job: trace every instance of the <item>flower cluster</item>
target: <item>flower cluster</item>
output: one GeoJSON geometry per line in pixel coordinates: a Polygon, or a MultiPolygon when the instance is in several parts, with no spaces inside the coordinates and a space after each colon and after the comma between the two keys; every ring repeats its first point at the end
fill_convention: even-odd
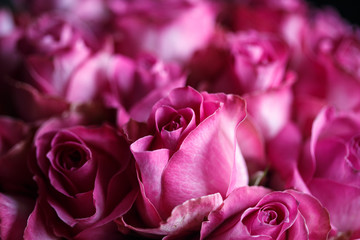
{"type": "Polygon", "coordinates": [[[13,0],[11,9],[0,8],[0,240],[23,239],[31,240],[46,239],[236,239],[319,240],[360,239],[360,30],[345,21],[333,9],[315,9],[302,0],[57,0],[13,0]]]}

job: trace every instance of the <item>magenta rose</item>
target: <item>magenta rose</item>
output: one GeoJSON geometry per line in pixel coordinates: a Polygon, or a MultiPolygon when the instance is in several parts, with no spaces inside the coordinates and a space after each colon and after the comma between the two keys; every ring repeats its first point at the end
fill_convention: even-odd
{"type": "Polygon", "coordinates": [[[138,193],[138,186],[136,181],[134,165],[128,143],[122,135],[108,125],[89,127],[79,125],[79,119],[73,116],[63,119],[52,119],[44,123],[37,132],[34,141],[36,153],[36,157],[33,161],[32,166],[39,189],[39,195],[37,199],[35,208],[29,219],[25,233],[27,239],[59,238],[86,239],[92,238],[103,239],[108,239],[119,235],[112,221],[126,213],[132,205],[138,193]]]}
{"type": "Polygon", "coordinates": [[[271,167],[274,172],[271,177],[270,186],[280,188],[295,188],[311,194],[317,198],[325,208],[329,211],[331,223],[334,231],[331,234],[335,239],[343,237],[347,239],[354,239],[360,237],[360,220],[358,216],[360,195],[359,155],[360,131],[359,112],[337,111],[333,108],[326,107],[322,110],[316,118],[312,127],[312,133],[310,138],[304,141],[300,130],[295,124],[289,124],[270,142],[268,155],[271,167]]]}
{"type": "Polygon", "coordinates": [[[34,19],[23,19],[22,22],[28,23],[24,26],[17,26],[16,31],[17,35],[12,48],[9,47],[11,56],[17,56],[17,60],[12,67],[12,71],[3,77],[6,81],[0,81],[3,99],[7,102],[7,111],[18,116],[27,121],[34,121],[61,114],[70,107],[64,100],[68,86],[70,77],[79,66],[90,54],[91,50],[85,42],[84,35],[74,23],[60,14],[47,14],[34,19]],[[23,101],[27,103],[25,107],[23,101]]]}
{"type": "Polygon", "coordinates": [[[119,127],[128,122],[130,118],[139,121],[146,121],[151,111],[152,106],[160,99],[168,94],[172,89],[184,86],[185,79],[179,65],[161,61],[150,55],[144,55],[136,59],[132,59],[120,54],[114,54],[112,50],[106,48],[99,51],[83,63],[72,76],[69,82],[65,97],[69,102],[76,103],[97,102],[109,108],[113,108],[117,109],[118,119],[117,120],[119,127]],[[78,90],[83,88],[83,92],[78,90]]]}
{"type": "Polygon", "coordinates": [[[216,92],[235,93],[241,95],[269,89],[277,87],[283,82],[286,71],[286,65],[288,60],[289,50],[285,42],[280,39],[276,35],[254,31],[245,31],[232,34],[218,31],[208,46],[195,54],[187,66],[190,70],[189,83],[198,89],[216,92]]]}
{"type": "Polygon", "coordinates": [[[247,185],[248,179],[247,170],[237,144],[236,135],[237,126],[245,118],[245,102],[240,98],[234,95],[200,93],[189,87],[174,89],[169,95],[156,103],[148,121],[148,125],[151,135],[140,138],[130,146],[135,158],[141,193],[133,211],[138,213],[138,218],[134,219],[135,213],[119,220],[119,226],[127,228],[142,234],[177,236],[198,231],[203,218],[213,209],[221,203],[223,198],[229,194],[237,187],[247,185]]]}
{"type": "Polygon", "coordinates": [[[220,32],[208,46],[195,54],[189,63],[190,74],[187,83],[201,90],[205,90],[211,92],[222,92],[242,95],[247,101],[247,107],[249,114],[262,133],[265,139],[275,136],[280,129],[286,124],[290,117],[290,109],[292,102],[292,93],[290,88],[294,80],[294,74],[287,69],[289,49],[285,42],[273,34],[253,31],[246,31],[233,34],[225,34],[220,32]]]}
{"type": "Polygon", "coordinates": [[[359,65],[360,40],[357,30],[353,30],[352,26],[344,21],[336,12],[328,10],[326,11],[318,11],[313,18],[308,20],[306,27],[301,37],[302,45],[301,53],[296,55],[297,63],[292,66],[298,73],[298,80],[295,85],[295,116],[297,121],[306,133],[310,135],[313,120],[325,105],[331,105],[343,110],[358,108],[360,104],[360,100],[357,93],[359,92],[360,88],[359,80],[360,76],[358,71],[359,65]]]}
{"type": "Polygon", "coordinates": [[[210,1],[191,1],[187,0],[173,1],[149,1],[145,0],[125,1],[108,0],[110,11],[115,15],[113,32],[119,33],[113,36],[117,41],[117,50],[121,53],[132,56],[136,56],[144,52],[148,52],[156,55],[161,59],[168,61],[178,61],[183,62],[190,58],[193,53],[207,43],[213,32],[215,27],[216,10],[210,1]],[[121,38],[117,37],[120,32],[121,38]],[[187,36],[185,39],[181,36],[187,36]]]}
{"type": "Polygon", "coordinates": [[[360,237],[360,221],[358,213],[360,210],[359,200],[360,202],[360,146],[360,128],[359,113],[355,112],[337,111],[332,108],[325,108],[320,113],[314,122],[310,144],[310,153],[299,163],[299,167],[310,191],[313,195],[317,197],[328,210],[330,214],[332,224],[337,232],[337,236],[347,236],[352,239],[360,237]]]}
{"type": "Polygon", "coordinates": [[[223,205],[211,213],[202,225],[201,234],[201,239],[264,239],[300,239],[317,240],[326,239],[331,228],[328,214],[325,208],[321,205],[319,201],[310,195],[292,190],[288,190],[281,192],[271,192],[271,190],[260,187],[241,187],[232,192],[224,201],[223,205]]]}
{"type": "Polygon", "coordinates": [[[18,50],[22,55],[26,66],[24,70],[28,71],[30,78],[21,75],[19,80],[27,81],[31,85],[41,92],[46,94],[58,96],[64,96],[67,86],[69,78],[73,72],[90,54],[91,50],[86,44],[83,36],[73,22],[61,15],[51,14],[46,14],[34,19],[25,29],[17,44],[18,50]]]}

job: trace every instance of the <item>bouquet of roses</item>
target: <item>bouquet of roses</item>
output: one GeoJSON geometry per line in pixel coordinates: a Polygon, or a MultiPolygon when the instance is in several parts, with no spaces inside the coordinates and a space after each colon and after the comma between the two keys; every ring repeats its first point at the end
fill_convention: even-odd
{"type": "Polygon", "coordinates": [[[302,0],[50,0],[14,0],[8,7],[0,10],[0,239],[78,239],[270,239],[285,240],[360,239],[360,30],[343,20],[333,9],[316,9],[302,0]]]}

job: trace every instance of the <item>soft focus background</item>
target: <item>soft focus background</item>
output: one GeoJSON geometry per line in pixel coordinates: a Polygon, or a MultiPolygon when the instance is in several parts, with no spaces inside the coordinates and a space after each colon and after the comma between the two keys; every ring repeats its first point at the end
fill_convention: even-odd
{"type": "Polygon", "coordinates": [[[350,22],[354,24],[359,25],[360,24],[360,20],[359,7],[356,6],[356,1],[350,0],[307,0],[316,7],[332,6],[333,7],[337,9],[340,14],[350,22]]]}
{"type": "MultiPolygon", "coordinates": [[[[315,6],[316,7],[322,7],[331,6],[339,11],[341,15],[345,18],[350,22],[357,25],[360,25],[360,18],[359,9],[356,5],[356,1],[352,0],[306,0],[315,6]]],[[[0,5],[3,6],[11,6],[11,0],[0,0],[0,5]]]]}

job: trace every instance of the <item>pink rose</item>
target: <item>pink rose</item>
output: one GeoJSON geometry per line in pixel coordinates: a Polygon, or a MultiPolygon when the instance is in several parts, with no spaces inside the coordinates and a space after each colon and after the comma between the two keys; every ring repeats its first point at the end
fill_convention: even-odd
{"type": "Polygon", "coordinates": [[[337,111],[332,108],[325,108],[320,113],[314,122],[310,144],[310,155],[299,163],[299,167],[311,193],[320,200],[323,205],[327,208],[330,214],[331,221],[338,235],[344,235],[351,236],[351,239],[360,237],[360,218],[356,213],[360,211],[360,166],[359,162],[360,158],[360,129],[359,112],[353,112],[337,111]]]}
{"type": "Polygon", "coordinates": [[[318,199],[325,208],[329,211],[331,223],[333,228],[332,236],[336,238],[341,236],[353,239],[360,237],[360,219],[356,213],[360,211],[359,201],[360,201],[359,149],[360,137],[359,139],[360,128],[359,113],[348,111],[337,111],[333,108],[326,107],[322,110],[316,118],[312,127],[312,133],[310,139],[304,141],[300,130],[295,124],[289,124],[270,142],[268,156],[273,173],[270,177],[269,185],[273,187],[282,188],[295,188],[307,193],[311,194],[318,199]]]}
{"type": "Polygon", "coordinates": [[[131,118],[138,121],[146,121],[155,102],[169,93],[172,89],[184,86],[185,79],[178,65],[170,63],[165,63],[149,55],[144,55],[136,59],[131,59],[123,55],[113,53],[111,49],[105,49],[101,50],[83,63],[77,70],[70,79],[66,94],[66,99],[70,102],[79,104],[89,102],[97,102],[109,108],[116,108],[118,113],[118,125],[120,126],[126,123],[131,118]],[[84,89],[80,92],[78,89],[84,89]]]}
{"type": "Polygon", "coordinates": [[[32,168],[35,174],[35,179],[39,188],[39,194],[34,211],[30,215],[25,233],[27,239],[51,238],[60,237],[78,239],[87,239],[97,236],[96,238],[109,238],[120,235],[112,221],[126,213],[132,205],[137,195],[138,190],[132,158],[128,143],[116,130],[107,125],[96,127],[87,127],[79,125],[80,120],[72,116],[65,119],[52,119],[43,124],[37,132],[34,140],[36,155],[32,163],[32,168]]]}
{"type": "Polygon", "coordinates": [[[276,135],[279,130],[286,124],[289,119],[290,109],[292,102],[292,93],[290,88],[294,79],[294,74],[288,71],[287,67],[289,52],[288,45],[275,35],[252,31],[247,31],[225,36],[220,32],[209,46],[201,51],[197,52],[193,57],[188,66],[190,74],[188,81],[190,85],[202,90],[206,90],[212,92],[222,92],[242,95],[247,101],[249,114],[254,120],[261,130],[265,138],[270,138],[276,135]]]}
{"type": "Polygon", "coordinates": [[[31,22],[25,27],[18,27],[17,32],[16,44],[10,55],[19,56],[18,60],[9,75],[4,75],[4,81],[0,81],[2,97],[7,103],[6,111],[27,121],[34,121],[60,114],[69,108],[69,104],[63,99],[71,76],[74,72],[89,55],[90,50],[78,29],[61,16],[54,14],[52,15],[43,15],[31,22]]]}
{"type": "Polygon", "coordinates": [[[235,190],[225,199],[223,205],[211,213],[203,224],[201,231],[201,239],[294,239],[325,240],[330,230],[330,223],[328,214],[324,207],[313,196],[292,190],[288,190],[281,192],[271,192],[270,190],[260,187],[243,187],[235,190]]]}
{"type": "MultiPolygon", "coordinates": [[[[78,29],[67,19],[63,16],[54,14],[48,14],[41,16],[33,21],[24,31],[23,35],[18,42],[18,50],[23,56],[27,68],[26,69],[30,75],[28,82],[42,93],[58,96],[63,96],[66,90],[69,78],[74,71],[90,54],[90,50],[78,29]]],[[[20,76],[20,80],[25,80],[27,76],[20,76]]]]}
{"type": "Polygon", "coordinates": [[[302,46],[301,53],[294,56],[297,60],[292,67],[298,72],[298,80],[295,85],[295,118],[307,135],[310,135],[312,122],[316,116],[325,105],[329,105],[346,110],[360,107],[360,100],[358,96],[360,89],[360,76],[358,72],[360,45],[360,41],[359,34],[357,29],[353,30],[351,25],[347,23],[334,11],[326,10],[328,11],[318,11],[313,19],[309,19],[305,29],[301,38],[302,46]]]}
{"type": "Polygon", "coordinates": [[[245,31],[234,34],[226,34],[219,32],[208,46],[195,54],[191,60],[188,66],[190,70],[189,82],[192,86],[213,92],[235,93],[241,95],[269,89],[277,87],[284,81],[289,52],[288,45],[275,35],[253,31],[245,31]],[[221,56],[222,61],[218,61],[221,56]],[[210,65],[211,68],[205,67],[210,65]]]}
{"type": "Polygon", "coordinates": [[[135,206],[139,218],[134,220],[135,213],[119,220],[119,225],[133,230],[142,234],[177,236],[198,231],[204,217],[222,202],[222,197],[227,197],[235,188],[249,184],[247,170],[238,147],[235,134],[237,126],[245,117],[245,104],[243,100],[233,95],[200,93],[190,87],[174,89],[167,97],[162,99],[154,105],[152,112],[148,121],[148,127],[151,134],[135,141],[131,146],[136,162],[138,178],[140,183],[141,194],[135,206]],[[185,217],[186,221],[180,221],[185,217]]]}
{"type": "Polygon", "coordinates": [[[118,33],[114,38],[118,40],[117,49],[122,53],[132,56],[136,56],[144,51],[156,55],[161,59],[168,61],[179,61],[184,62],[198,49],[207,43],[213,32],[215,27],[216,10],[210,1],[191,1],[187,0],[173,1],[149,1],[145,0],[127,1],[117,1],[109,0],[110,10],[115,14],[114,27],[114,31],[118,33]]]}

